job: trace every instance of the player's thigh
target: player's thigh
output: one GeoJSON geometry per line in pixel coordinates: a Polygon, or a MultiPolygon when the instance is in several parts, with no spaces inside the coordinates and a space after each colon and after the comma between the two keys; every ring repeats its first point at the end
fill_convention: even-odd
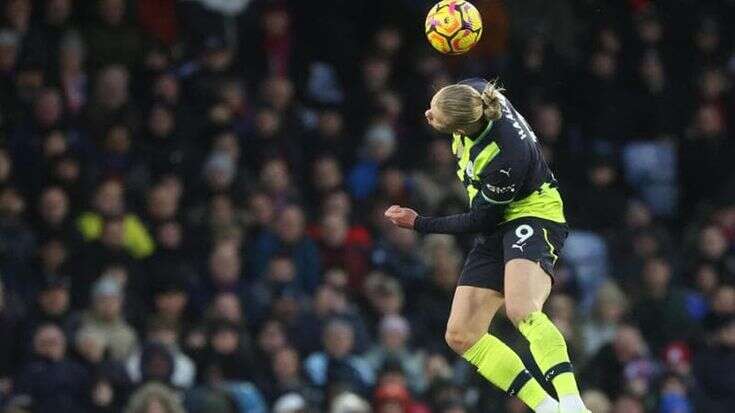
{"type": "Polygon", "coordinates": [[[555,265],[567,234],[566,225],[546,220],[528,217],[505,223],[501,229],[503,236],[503,253],[505,261],[504,281],[506,304],[506,312],[511,321],[516,325],[532,312],[541,310],[550,292],[553,279],[555,265]]]}
{"type": "Polygon", "coordinates": [[[463,353],[485,334],[487,333],[491,322],[503,302],[503,297],[500,292],[490,289],[459,285],[455,291],[449,318],[447,325],[446,338],[450,347],[459,353],[463,353]]]}
{"type": "Polygon", "coordinates": [[[514,259],[506,263],[505,270],[505,289],[506,313],[509,319],[516,325],[517,325],[530,314],[536,311],[540,311],[549,295],[551,290],[551,278],[541,267],[538,262],[533,261],[526,259],[514,259]]]}

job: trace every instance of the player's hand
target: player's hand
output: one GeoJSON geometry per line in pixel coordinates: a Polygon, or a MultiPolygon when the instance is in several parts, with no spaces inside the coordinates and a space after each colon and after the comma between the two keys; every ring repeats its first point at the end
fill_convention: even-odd
{"type": "Polygon", "coordinates": [[[415,210],[408,208],[404,208],[397,205],[393,205],[385,211],[385,216],[394,224],[400,227],[404,228],[413,229],[415,221],[418,215],[418,214],[415,210]]]}

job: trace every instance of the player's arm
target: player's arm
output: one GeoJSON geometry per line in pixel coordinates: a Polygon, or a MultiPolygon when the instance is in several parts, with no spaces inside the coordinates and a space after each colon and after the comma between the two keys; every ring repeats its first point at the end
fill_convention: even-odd
{"type": "Polygon", "coordinates": [[[441,217],[433,217],[421,216],[414,210],[394,205],[385,212],[386,216],[395,224],[401,227],[412,229],[422,233],[457,234],[487,232],[500,222],[503,212],[494,207],[489,207],[477,208],[465,213],[452,215],[441,217]]]}
{"type": "Polygon", "coordinates": [[[453,234],[488,232],[495,228],[501,221],[503,216],[504,208],[490,207],[481,207],[462,214],[458,214],[442,217],[434,217],[418,216],[414,228],[417,232],[426,233],[453,234]]]}
{"type": "Polygon", "coordinates": [[[413,210],[395,205],[389,208],[385,214],[394,224],[406,228],[410,228],[422,233],[438,233],[447,234],[478,233],[491,231],[502,221],[506,206],[514,200],[516,192],[520,185],[521,173],[514,173],[512,166],[494,168],[481,175],[481,187],[477,196],[481,196],[485,202],[482,206],[474,208],[470,212],[442,217],[431,217],[421,216],[413,210]]]}

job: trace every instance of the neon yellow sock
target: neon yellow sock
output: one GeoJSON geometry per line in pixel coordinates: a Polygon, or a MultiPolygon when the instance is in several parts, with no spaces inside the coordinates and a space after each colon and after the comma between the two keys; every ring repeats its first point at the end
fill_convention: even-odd
{"type": "MultiPolygon", "coordinates": [[[[547,316],[540,311],[531,314],[517,327],[530,343],[530,350],[533,357],[543,374],[548,375],[551,368],[570,361],[564,337],[547,316]]],[[[573,372],[569,371],[556,375],[552,380],[552,384],[557,392],[559,398],[569,395],[580,395],[573,372]]]]}
{"type": "Polygon", "coordinates": [[[535,409],[547,398],[552,398],[528,372],[519,356],[509,347],[497,338],[489,334],[485,334],[482,338],[475,343],[471,348],[464,353],[463,358],[475,366],[480,374],[494,385],[506,392],[510,390],[529,407],[535,409]],[[520,385],[520,389],[510,389],[518,377],[517,384],[526,379],[525,384],[520,385]]]}

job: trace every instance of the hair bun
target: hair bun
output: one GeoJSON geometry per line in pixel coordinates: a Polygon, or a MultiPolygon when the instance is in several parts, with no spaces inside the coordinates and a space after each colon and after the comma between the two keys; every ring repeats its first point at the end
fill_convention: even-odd
{"type": "Polygon", "coordinates": [[[492,81],[487,83],[483,91],[480,95],[482,102],[484,117],[489,121],[494,121],[501,118],[502,112],[502,105],[501,100],[503,88],[497,85],[497,81],[492,81]]]}

